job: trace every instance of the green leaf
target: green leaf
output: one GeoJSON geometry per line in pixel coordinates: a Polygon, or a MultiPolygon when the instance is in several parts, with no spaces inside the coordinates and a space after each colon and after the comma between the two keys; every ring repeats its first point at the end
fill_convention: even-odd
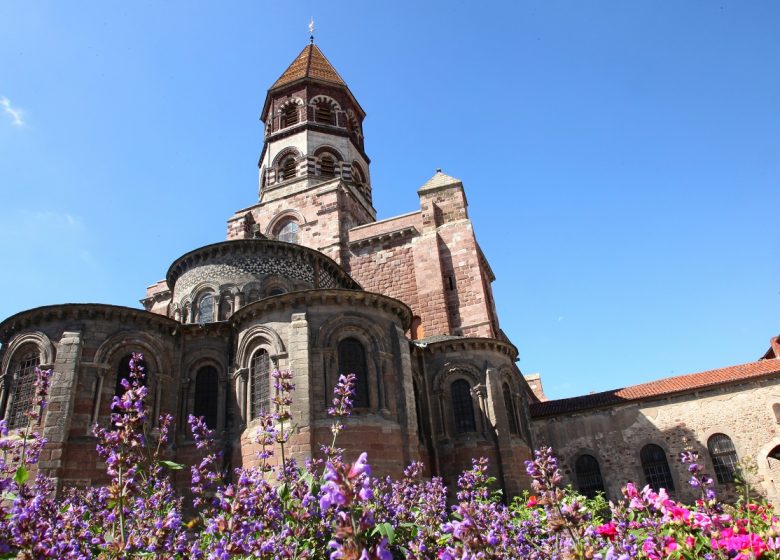
{"type": "Polygon", "coordinates": [[[373,529],[372,534],[379,534],[387,539],[388,543],[392,545],[395,534],[395,530],[392,524],[386,522],[379,524],[373,529]]]}
{"type": "Polygon", "coordinates": [[[24,466],[19,466],[16,471],[14,477],[14,481],[20,486],[26,482],[29,478],[29,473],[24,466]]]}
{"type": "Polygon", "coordinates": [[[163,460],[164,461],[160,461],[160,464],[172,470],[180,470],[184,468],[184,465],[182,464],[171,461],[163,460]]]}

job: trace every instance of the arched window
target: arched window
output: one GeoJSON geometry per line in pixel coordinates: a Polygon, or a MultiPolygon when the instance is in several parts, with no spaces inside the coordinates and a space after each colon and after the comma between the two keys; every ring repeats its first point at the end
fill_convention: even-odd
{"type": "Polygon", "coordinates": [[[353,338],[347,338],[338,343],[338,355],[339,373],[343,375],[351,374],[355,374],[356,378],[353,402],[354,407],[359,408],[365,408],[369,407],[368,383],[368,374],[365,351],[361,342],[353,338]]]}
{"type": "Polygon", "coordinates": [[[40,364],[40,354],[36,347],[29,345],[24,345],[18,352],[18,357],[13,360],[10,367],[11,379],[11,390],[10,405],[6,416],[8,428],[13,429],[27,427],[29,419],[27,414],[32,405],[34,396],[35,370],[40,364]]]}
{"type": "Polygon", "coordinates": [[[297,104],[293,103],[289,103],[284,107],[282,111],[281,122],[281,127],[284,128],[298,123],[299,117],[298,112],[298,108],[297,104]]]}
{"type": "Polygon", "coordinates": [[[648,444],[641,449],[640,458],[645,476],[646,483],[656,490],[661,488],[665,488],[669,491],[674,491],[674,485],[671,473],[664,450],[660,446],[653,444],[648,444]]]}
{"type": "Polygon", "coordinates": [[[229,294],[225,294],[220,298],[219,313],[219,321],[225,321],[231,316],[232,306],[229,298],[229,294]]]}
{"type": "Polygon", "coordinates": [[[738,460],[735,448],[732,441],[727,435],[720,433],[716,433],[709,438],[707,444],[708,450],[714,466],[715,472],[718,482],[723,483],[729,483],[734,481],[738,460]]]}
{"type": "Polygon", "coordinates": [[[362,170],[359,164],[353,162],[352,167],[352,178],[354,183],[358,186],[360,191],[364,193],[364,188],[366,181],[365,175],[362,170]]]}
{"type": "Polygon", "coordinates": [[[315,122],[324,123],[334,125],[336,124],[336,115],[330,102],[326,100],[322,100],[315,103],[315,122]]]}
{"type": "Polygon", "coordinates": [[[289,219],[283,221],[277,226],[275,236],[279,241],[283,241],[289,243],[298,243],[298,233],[299,227],[296,221],[289,219]]]}
{"type": "Polygon", "coordinates": [[[283,159],[280,165],[281,180],[287,180],[296,177],[297,173],[297,165],[295,156],[291,155],[283,159]]]}
{"type": "MultiPolygon", "coordinates": [[[[130,361],[132,358],[132,354],[126,354],[120,361],[118,365],[114,396],[122,396],[125,392],[122,382],[124,379],[131,383],[130,372],[130,361]]],[[[148,385],[148,372],[145,360],[136,361],[136,365],[142,368],[143,376],[140,382],[141,385],[146,386],[148,385]]],[[[117,408],[112,408],[112,412],[117,413],[121,411],[117,408]]]]}
{"type": "Polygon", "coordinates": [[[511,434],[515,435],[519,434],[516,410],[514,405],[514,401],[512,397],[510,388],[508,384],[504,382],[503,387],[503,398],[509,422],[509,430],[511,434]]]}
{"type": "Polygon", "coordinates": [[[578,491],[587,497],[592,498],[599,492],[604,492],[604,485],[600,470],[599,464],[596,458],[590,455],[585,454],[578,457],[575,463],[575,472],[578,491]]]}
{"type": "Polygon", "coordinates": [[[468,382],[462,379],[458,379],[451,384],[451,394],[452,406],[455,428],[456,433],[476,432],[476,424],[470,386],[468,382]]]}
{"type": "Polygon", "coordinates": [[[215,429],[217,424],[219,389],[218,373],[214,367],[210,366],[201,367],[196,376],[193,413],[195,417],[204,417],[207,425],[210,429],[215,429]]]}
{"type": "Polygon", "coordinates": [[[204,294],[198,302],[198,310],[197,323],[203,325],[201,324],[209,323],[214,321],[214,298],[212,294],[204,294]]]}
{"type": "Polygon", "coordinates": [[[251,360],[250,367],[250,376],[251,390],[250,397],[251,419],[258,418],[261,412],[269,412],[270,406],[270,383],[271,361],[268,352],[262,349],[256,351],[251,360]]]}
{"type": "Polygon", "coordinates": [[[246,302],[247,304],[250,303],[260,300],[260,294],[259,290],[255,289],[250,289],[247,295],[246,302]]]}
{"type": "Polygon", "coordinates": [[[285,292],[283,289],[279,288],[274,288],[268,292],[268,297],[270,297],[284,294],[285,292]]]}
{"type": "Polygon", "coordinates": [[[324,177],[335,177],[335,172],[336,160],[332,155],[326,154],[321,157],[320,162],[320,175],[324,177]]]}

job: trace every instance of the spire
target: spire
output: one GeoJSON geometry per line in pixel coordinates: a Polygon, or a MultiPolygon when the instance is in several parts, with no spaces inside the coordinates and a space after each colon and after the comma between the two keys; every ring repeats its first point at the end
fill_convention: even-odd
{"type": "Polygon", "coordinates": [[[309,78],[346,86],[346,84],[335,69],[320,50],[313,42],[313,33],[312,36],[312,42],[304,48],[276,82],[271,86],[271,90],[304,78],[309,78]]]}

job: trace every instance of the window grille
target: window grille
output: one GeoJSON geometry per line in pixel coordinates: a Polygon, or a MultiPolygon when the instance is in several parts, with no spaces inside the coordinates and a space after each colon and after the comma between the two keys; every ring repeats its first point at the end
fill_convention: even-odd
{"type": "Polygon", "coordinates": [[[195,382],[195,389],[193,413],[195,417],[204,417],[207,425],[210,429],[215,429],[217,425],[219,389],[218,388],[218,374],[216,369],[211,366],[207,366],[200,369],[197,374],[195,382]]]}
{"type": "Polygon", "coordinates": [[[297,174],[297,165],[294,157],[290,156],[283,161],[282,166],[282,180],[286,180],[294,178],[297,174]]]}
{"type": "Polygon", "coordinates": [[[210,294],[205,294],[200,300],[198,306],[198,323],[203,324],[213,322],[214,297],[210,294]]]}
{"type": "Polygon", "coordinates": [[[282,115],[281,123],[281,127],[284,128],[298,123],[298,108],[295,103],[291,103],[284,107],[282,115]]]}
{"type": "Polygon", "coordinates": [[[663,487],[669,491],[674,491],[674,484],[665,453],[662,448],[657,445],[652,444],[648,444],[640,451],[640,457],[646,481],[653,489],[658,490],[663,487]]]}
{"type": "Polygon", "coordinates": [[[297,243],[298,239],[298,234],[299,226],[295,221],[289,220],[277,230],[277,240],[292,243],[297,243]]]}
{"type": "Polygon", "coordinates": [[[251,418],[259,418],[261,412],[269,412],[270,406],[270,378],[271,362],[269,354],[265,350],[259,349],[252,358],[250,369],[251,394],[250,398],[251,418]]]}
{"type": "Polygon", "coordinates": [[[330,105],[327,101],[321,101],[316,104],[315,109],[315,120],[322,123],[331,124],[331,125],[335,124],[335,114],[332,109],[330,105]]]}
{"type": "Polygon", "coordinates": [[[453,382],[451,386],[451,396],[453,413],[456,433],[476,432],[476,423],[474,413],[473,403],[471,395],[471,388],[468,382],[462,379],[453,382]]]}
{"type": "Polygon", "coordinates": [[[711,436],[708,440],[707,444],[708,450],[714,466],[715,472],[718,482],[723,483],[729,483],[734,482],[738,460],[735,448],[731,439],[725,434],[718,433],[711,436]]]}
{"type": "Polygon", "coordinates": [[[504,383],[503,388],[503,394],[504,402],[509,422],[509,430],[511,434],[518,435],[519,432],[518,427],[517,416],[511,392],[508,384],[504,383]]]}
{"type": "Polygon", "coordinates": [[[579,492],[587,497],[592,498],[599,492],[604,492],[604,486],[598,461],[595,457],[586,454],[580,456],[575,463],[575,473],[579,492]]]}
{"type": "Polygon", "coordinates": [[[27,414],[31,407],[34,396],[35,368],[39,366],[39,356],[37,351],[31,351],[21,356],[20,360],[16,362],[13,374],[12,396],[10,410],[7,416],[8,424],[8,428],[13,429],[27,427],[29,420],[27,414]]]}
{"type": "Polygon", "coordinates": [[[339,373],[343,375],[356,374],[355,389],[353,401],[354,408],[365,408],[369,407],[368,383],[368,375],[365,352],[362,344],[357,340],[353,338],[347,338],[340,342],[338,348],[338,353],[339,373]]]}
{"type": "Polygon", "coordinates": [[[327,177],[331,177],[335,176],[335,161],[333,157],[328,155],[326,155],[321,158],[320,163],[320,172],[321,176],[327,177]]]}

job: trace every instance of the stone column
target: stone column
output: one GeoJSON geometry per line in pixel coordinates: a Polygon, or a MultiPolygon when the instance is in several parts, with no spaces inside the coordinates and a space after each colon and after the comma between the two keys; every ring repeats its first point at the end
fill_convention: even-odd
{"type": "Polygon", "coordinates": [[[289,368],[293,373],[296,386],[291,407],[292,423],[298,425],[298,433],[293,436],[291,450],[293,454],[300,463],[313,456],[317,444],[313,427],[314,384],[310,381],[309,324],[305,313],[292,313],[287,347],[289,368]]]}
{"type": "Polygon", "coordinates": [[[59,471],[63,466],[63,449],[68,440],[75,400],[82,344],[81,333],[77,331],[65,331],[59,342],[52,375],[48,409],[45,415],[43,431],[43,435],[48,441],[46,447],[42,453],[39,466],[42,471],[54,478],[56,484],[62,475],[59,471]]]}

